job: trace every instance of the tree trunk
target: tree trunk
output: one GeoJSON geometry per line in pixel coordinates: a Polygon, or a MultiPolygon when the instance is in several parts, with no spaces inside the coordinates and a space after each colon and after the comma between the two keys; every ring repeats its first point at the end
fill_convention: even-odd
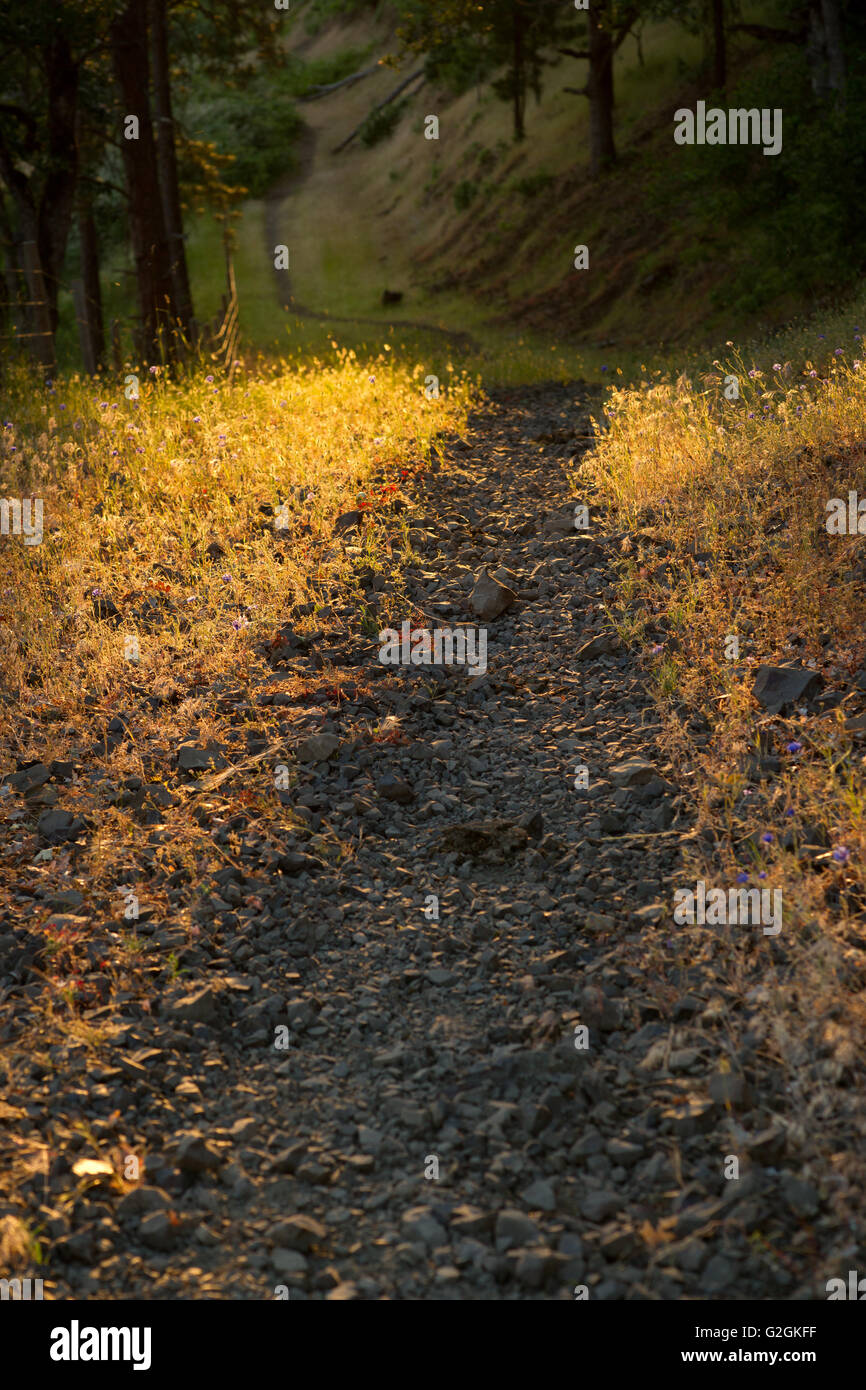
{"type": "Polygon", "coordinates": [[[172,110],[166,10],[166,0],[148,0],[148,13],[150,25],[156,152],[164,218],[171,258],[171,270],[178,321],[185,340],[192,342],[193,307],[184,242],[183,223],[178,178],[175,138],[175,127],[172,110]]]}
{"type": "MultiPolygon", "coordinates": [[[[6,214],[6,207],[0,198],[0,247],[2,251],[3,266],[2,289],[0,296],[2,303],[2,319],[3,341],[10,334],[14,318],[15,322],[19,313],[20,291],[20,279],[17,269],[21,264],[20,254],[11,225],[6,214]]],[[[0,351],[0,365],[2,363],[4,352],[0,351]]]]}
{"type": "Polygon", "coordinates": [[[713,83],[714,89],[724,94],[727,84],[727,65],[724,0],[711,0],[712,35],[713,47],[713,83]]]}
{"type": "Polygon", "coordinates": [[[52,334],[56,332],[58,320],[58,294],[75,204],[75,193],[78,171],[77,126],[78,68],[66,39],[61,35],[52,41],[45,56],[48,97],[48,171],[38,209],[37,242],[52,334]]]}
{"type": "Polygon", "coordinates": [[[827,99],[832,93],[839,104],[843,103],[846,74],[841,21],[838,0],[812,0],[809,12],[809,27],[806,48],[813,92],[820,98],[827,99]]]}
{"type": "Polygon", "coordinates": [[[614,43],[610,25],[610,11],[609,0],[602,0],[589,11],[589,71],[587,90],[590,106],[590,168],[593,175],[597,174],[616,161],[616,153],[613,128],[614,94],[613,69],[614,43]]]}
{"type": "Polygon", "coordinates": [[[147,22],[144,10],[135,0],[128,1],[111,26],[110,35],[114,71],[122,103],[121,118],[135,115],[138,119],[138,139],[126,139],[122,129],[120,139],[129,203],[130,234],[136,269],[140,310],[141,347],[145,360],[156,362],[175,356],[174,329],[177,317],[171,271],[171,261],[163,214],[149,99],[147,22]]]}
{"type": "Polygon", "coordinates": [[[39,155],[45,157],[46,177],[37,198],[29,176],[0,137],[0,172],[15,210],[17,226],[13,239],[15,248],[14,270],[26,284],[23,300],[27,349],[43,367],[54,369],[53,340],[58,320],[58,295],[74,205],[74,195],[78,169],[77,143],[75,134],[78,87],[78,68],[65,37],[61,34],[41,48],[47,116],[44,145],[40,144],[39,155]]]}
{"type": "Polygon", "coordinates": [[[83,304],[90,357],[98,371],[103,364],[105,356],[105,343],[99,262],[99,249],[96,229],[90,205],[86,198],[79,196],[78,223],[83,292],[83,304]]]}
{"type": "Polygon", "coordinates": [[[836,96],[837,101],[844,102],[844,91],[846,79],[846,71],[841,17],[839,7],[839,0],[821,0],[821,10],[826,48],[829,86],[836,96]]]}
{"type": "Polygon", "coordinates": [[[516,143],[525,139],[525,121],[526,79],[524,41],[524,23],[520,0],[512,0],[513,74],[513,105],[514,139],[516,143]]]}

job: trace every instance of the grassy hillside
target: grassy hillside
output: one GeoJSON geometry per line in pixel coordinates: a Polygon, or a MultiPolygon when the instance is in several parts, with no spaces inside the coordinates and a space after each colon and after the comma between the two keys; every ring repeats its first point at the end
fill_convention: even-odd
{"type": "MultiPolygon", "coordinates": [[[[675,24],[654,24],[625,42],[616,59],[618,165],[602,179],[588,177],[588,102],[564,90],[585,81],[584,64],[565,58],[544,69],[542,103],[530,102],[525,143],[512,143],[510,110],[486,87],[457,96],[426,82],[391,107],[395,126],[375,144],[356,139],[340,154],[333,151],[418,62],[410,57],[311,101],[316,90],[399,50],[385,6],[348,19],[332,7],[305,6],[287,16],[286,61],[269,108],[267,75],[219,94],[207,83],[186,95],[183,112],[192,134],[235,156],[221,177],[251,189],[233,221],[245,349],[328,357],[332,340],[363,355],[389,349],[441,377],[463,366],[490,383],[620,376],[636,382],[650,369],[708,367],[729,341],[757,345],[775,336],[769,355],[813,359],[831,337],[848,343],[860,318],[856,209],[862,173],[851,134],[862,105],[861,78],[854,67],[847,117],[820,125],[803,106],[804,73],[796,50],[768,48],[747,37],[732,38],[731,65],[739,84],[727,101],[786,108],[784,153],[774,160],[752,149],[684,149],[673,142],[673,110],[707,96],[700,41],[675,24]],[[272,267],[275,242],[289,246],[292,269],[279,280],[272,267]],[[434,113],[440,121],[439,140],[424,139],[424,119],[434,113]],[[573,268],[576,245],[589,247],[589,269],[573,268]],[[382,308],[384,289],[403,291],[400,305],[382,308]],[[247,100],[256,119],[242,119],[247,100]],[[831,194],[822,181],[834,169],[831,194]]],[[[217,312],[224,287],[221,225],[191,197],[187,221],[189,258],[198,317],[205,321],[217,312]]],[[[103,279],[107,321],[132,314],[130,265],[124,254],[109,257],[103,279]]],[[[76,360],[74,317],[70,298],[61,300],[60,360],[76,360]]],[[[762,18],[762,5],[745,6],[744,18],[762,18]]]]}
{"type": "MultiPolygon", "coordinates": [[[[428,84],[403,101],[394,132],[369,149],[357,140],[339,155],[332,150],[395,85],[400,76],[389,69],[302,107],[315,145],[304,176],[285,200],[282,223],[292,241],[295,295],[304,303],[335,314],[376,316],[383,287],[405,291],[397,319],[422,317],[469,330],[488,344],[518,326],[526,341],[590,349],[616,346],[622,362],[663,343],[682,347],[759,333],[851,293],[860,270],[853,225],[859,164],[843,126],[809,115],[804,62],[790,45],[773,49],[741,36],[732,40],[731,69],[738,76],[725,105],[783,106],[787,114],[782,157],[771,158],[752,148],[684,149],[673,142],[673,110],[711,95],[701,74],[701,45],[678,25],[658,24],[623,45],[616,62],[618,167],[598,181],[588,176],[588,105],[563,89],[584,83],[586,66],[568,58],[545,70],[542,103],[529,105],[527,141],[514,146],[508,107],[488,90],[471,90],[457,98],[428,84]],[[440,139],[425,140],[422,121],[431,113],[440,119],[440,139]],[[574,245],[589,246],[590,270],[573,269],[574,245]],[[832,164],[836,171],[828,191],[825,170],[832,164]]],[[[367,46],[374,53],[395,52],[395,40],[383,21],[330,22],[310,40],[300,12],[293,32],[307,59],[332,62],[341,48],[367,46]]],[[[854,78],[847,131],[854,132],[860,97],[854,78]]],[[[761,17],[762,6],[751,6],[747,18],[761,17]]]]}

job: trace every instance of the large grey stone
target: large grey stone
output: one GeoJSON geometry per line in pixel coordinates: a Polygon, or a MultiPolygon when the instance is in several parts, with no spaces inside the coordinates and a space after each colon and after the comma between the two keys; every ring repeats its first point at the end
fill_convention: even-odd
{"type": "Polygon", "coordinates": [[[472,611],[483,620],[492,620],[502,615],[514,602],[517,596],[514,590],[501,583],[486,570],[482,570],[476,581],[469,600],[472,611]]]}
{"type": "Polygon", "coordinates": [[[762,664],[757,670],[752,691],[753,695],[768,712],[778,714],[789,705],[808,698],[816,693],[822,683],[822,678],[818,673],[796,665],[776,667],[762,664]]]}

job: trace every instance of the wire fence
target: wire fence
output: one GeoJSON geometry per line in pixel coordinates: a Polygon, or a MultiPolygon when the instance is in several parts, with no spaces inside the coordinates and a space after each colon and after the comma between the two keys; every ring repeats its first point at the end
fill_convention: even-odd
{"type": "Polygon", "coordinates": [[[221,315],[215,317],[210,330],[211,344],[208,350],[211,361],[219,364],[231,380],[234,374],[236,355],[239,338],[239,304],[233,263],[228,246],[226,250],[227,293],[223,295],[221,315]]]}
{"type": "MultiPolygon", "coordinates": [[[[28,324],[20,328],[13,322],[11,332],[0,332],[0,343],[29,345],[29,355],[47,369],[55,369],[55,331],[51,321],[51,307],[44,291],[47,280],[70,294],[74,302],[80,349],[86,371],[93,375],[101,365],[104,337],[100,305],[86,294],[82,279],[70,282],[43,270],[35,242],[18,243],[25,265],[4,266],[7,294],[0,308],[8,320],[21,310],[28,324]],[[21,277],[30,297],[23,299],[8,292],[12,277],[21,277]]],[[[227,236],[224,243],[226,266],[226,291],[222,296],[220,309],[211,321],[201,327],[193,320],[189,341],[177,333],[174,346],[181,344],[181,355],[188,354],[197,347],[231,379],[234,375],[240,332],[238,292],[230,246],[227,236]]],[[[109,332],[113,368],[123,370],[123,328],[131,334],[134,354],[143,358],[143,316],[132,312],[124,320],[112,319],[109,332]]]]}

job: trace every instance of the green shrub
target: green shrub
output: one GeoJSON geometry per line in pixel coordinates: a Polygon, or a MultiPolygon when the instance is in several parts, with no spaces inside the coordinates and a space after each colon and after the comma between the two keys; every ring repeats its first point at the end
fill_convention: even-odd
{"type": "Polygon", "coordinates": [[[455,208],[459,211],[465,211],[470,206],[477,196],[478,190],[477,184],[471,180],[464,180],[456,186],[453,196],[455,208]]]}
{"type": "Polygon", "coordinates": [[[245,189],[251,197],[262,197],[276,180],[294,167],[295,157],[294,147],[303,125],[292,98],[298,81],[297,69],[290,65],[275,71],[260,71],[236,87],[208,78],[199,78],[180,110],[180,121],[184,134],[196,140],[211,142],[220,154],[231,156],[232,162],[223,175],[224,182],[232,187],[245,189]]]}
{"type": "Polygon", "coordinates": [[[288,55],[287,60],[290,69],[292,93],[299,97],[307,95],[318,87],[323,87],[341,81],[369,64],[372,51],[370,45],[363,48],[351,48],[342,50],[330,56],[306,62],[294,55],[288,55]]]}
{"type": "Polygon", "coordinates": [[[398,124],[408,103],[408,99],[404,99],[380,110],[372,112],[364,122],[359,132],[359,137],[363,144],[368,147],[374,146],[390,136],[398,124]]]}
{"type": "Polygon", "coordinates": [[[812,97],[806,58],[798,49],[781,52],[727,95],[727,108],[781,108],[784,113],[782,154],[766,157],[756,145],[686,146],[652,180],[652,202],[662,215],[674,208],[690,209],[697,230],[691,234],[705,261],[716,253],[727,261],[724,276],[710,299],[729,313],[752,314],[795,287],[802,301],[845,288],[866,266],[862,237],[862,191],[866,177],[866,62],[851,50],[845,107],[837,109],[812,97]]]}
{"type": "Polygon", "coordinates": [[[553,175],[543,171],[538,172],[515,180],[512,186],[515,192],[528,199],[534,197],[553,182],[553,175]]]}

